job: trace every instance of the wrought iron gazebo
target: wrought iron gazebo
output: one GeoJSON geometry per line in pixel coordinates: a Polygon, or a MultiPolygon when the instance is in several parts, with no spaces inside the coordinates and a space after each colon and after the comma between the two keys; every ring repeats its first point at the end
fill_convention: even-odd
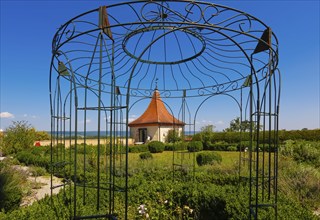
{"type": "Polygon", "coordinates": [[[53,38],[50,74],[51,134],[52,139],[51,150],[52,175],[58,174],[66,179],[62,185],[54,185],[51,180],[51,188],[63,188],[67,202],[70,208],[70,215],[75,219],[104,218],[113,219],[127,219],[128,201],[128,170],[129,120],[131,111],[144,100],[151,98],[156,82],[163,101],[174,116],[185,123],[184,132],[195,132],[198,114],[204,103],[210,102],[219,96],[234,101],[240,120],[250,122],[250,146],[247,153],[240,149],[239,177],[249,185],[248,217],[258,219],[260,208],[266,209],[277,216],[278,131],[280,86],[280,73],[278,69],[278,41],[271,28],[255,17],[239,10],[216,4],[190,0],[142,0],[104,6],[84,13],[71,19],[60,27],[53,38]],[[87,153],[88,135],[93,126],[97,133],[97,158],[94,167],[95,177],[88,176],[87,164],[92,162],[87,153]],[[94,192],[96,204],[96,208],[91,215],[83,215],[78,203],[86,204],[87,191],[94,192]],[[84,163],[80,168],[78,164],[79,160],[84,163]],[[115,203],[123,209],[115,209],[115,203]],[[115,200],[116,195],[123,199],[115,200]],[[80,150],[83,156],[79,159],[80,150]]]}

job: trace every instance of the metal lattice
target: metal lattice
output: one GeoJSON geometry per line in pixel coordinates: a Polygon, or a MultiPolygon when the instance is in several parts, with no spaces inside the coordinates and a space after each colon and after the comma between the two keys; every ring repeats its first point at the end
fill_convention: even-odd
{"type": "MultiPolygon", "coordinates": [[[[161,96],[173,115],[186,123],[184,132],[195,133],[198,114],[204,103],[212,102],[217,96],[233,100],[242,122],[250,121],[250,143],[248,149],[240,149],[239,177],[249,185],[249,218],[258,219],[260,209],[267,209],[276,219],[277,213],[278,132],[280,85],[280,74],[278,70],[278,41],[271,28],[255,17],[235,9],[211,3],[183,0],[168,1],[148,0],[116,4],[92,10],[75,17],[60,27],[54,37],[52,45],[52,58],[50,72],[51,128],[52,143],[51,148],[52,175],[64,177],[65,183],[57,186],[52,183],[51,188],[63,187],[66,202],[70,208],[70,215],[75,219],[98,218],[127,219],[128,203],[128,156],[129,134],[128,126],[130,113],[141,100],[151,98],[156,83],[161,96]],[[82,209],[78,207],[81,202],[86,207],[89,194],[94,196],[95,208],[90,215],[84,215],[82,209]],[[97,131],[97,148],[92,148],[88,137],[91,129],[97,131]],[[89,176],[88,168],[95,173],[95,177],[89,176]]],[[[178,158],[179,152],[175,152],[174,157],[178,158]]]]}

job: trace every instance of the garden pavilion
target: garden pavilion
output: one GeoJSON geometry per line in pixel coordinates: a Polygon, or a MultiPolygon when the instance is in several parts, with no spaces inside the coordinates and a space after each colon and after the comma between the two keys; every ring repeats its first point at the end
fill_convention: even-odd
{"type": "Polygon", "coordinates": [[[162,100],[159,92],[157,88],[154,91],[153,95],[148,107],[145,111],[140,117],[133,121],[128,124],[130,128],[131,137],[134,139],[135,143],[145,143],[150,140],[157,141],[165,142],[167,135],[170,130],[175,130],[179,135],[182,131],[185,123],[177,119],[171,114],[170,114],[162,100]]]}

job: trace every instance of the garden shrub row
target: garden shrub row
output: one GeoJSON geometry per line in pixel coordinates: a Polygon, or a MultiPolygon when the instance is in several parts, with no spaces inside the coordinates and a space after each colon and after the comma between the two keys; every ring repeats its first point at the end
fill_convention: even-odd
{"type": "MultiPolygon", "coordinates": [[[[152,153],[167,151],[179,151],[188,150],[189,147],[190,149],[190,143],[191,143],[192,147],[194,143],[189,142],[184,142],[180,141],[175,143],[164,143],[157,141],[153,141],[146,144],[135,145],[129,146],[129,152],[132,153],[140,153],[149,151],[152,153]]],[[[84,146],[84,144],[79,144],[77,147],[77,153],[82,154],[84,154],[84,152],[89,153],[96,153],[97,149],[97,145],[88,145],[84,146]]],[[[101,148],[99,153],[104,154],[105,152],[105,148],[101,148]]],[[[71,147],[72,151],[73,149],[74,151],[75,147],[73,144],[71,147]]],[[[203,148],[200,147],[202,151],[203,148]]],[[[125,147],[122,148],[125,150],[125,147]]],[[[199,151],[201,150],[197,150],[195,151],[199,151]]]]}
{"type": "Polygon", "coordinates": [[[284,156],[290,157],[294,159],[296,161],[300,163],[302,162],[311,165],[315,167],[320,167],[320,142],[300,141],[287,140],[284,145],[282,145],[280,149],[280,153],[284,156]]]}
{"type": "Polygon", "coordinates": [[[224,141],[217,141],[219,142],[211,143],[206,143],[204,147],[204,150],[219,151],[237,151],[239,149],[237,145],[235,144],[231,144],[224,141]]]}
{"type": "Polygon", "coordinates": [[[165,151],[180,151],[187,150],[188,146],[188,142],[183,142],[179,141],[181,142],[171,143],[166,143],[165,146],[165,151]]]}
{"type": "Polygon", "coordinates": [[[149,151],[148,145],[146,144],[143,144],[139,145],[129,146],[129,152],[132,153],[138,153],[145,152],[149,151]]]}
{"type": "MultiPolygon", "coordinates": [[[[97,154],[98,153],[98,149],[97,145],[87,144],[82,143],[77,145],[77,152],[78,154],[91,153],[97,154]]],[[[113,150],[115,150],[119,153],[125,153],[126,151],[126,147],[123,145],[115,145],[114,147],[113,145],[113,150]]],[[[106,148],[106,145],[104,144],[102,144],[99,150],[100,150],[100,154],[104,154],[109,153],[109,150],[110,148],[108,144],[106,148]]],[[[75,148],[75,145],[71,145],[71,148],[74,152],[75,148]]],[[[65,147],[61,146],[59,147],[63,148],[65,147]]],[[[130,153],[130,148],[129,151],[130,153]]]]}
{"type": "Polygon", "coordinates": [[[149,151],[152,153],[165,151],[182,150],[187,150],[188,144],[187,142],[168,143],[164,143],[157,141],[153,141],[148,144],[143,144],[139,145],[129,146],[129,152],[132,153],[140,153],[149,151]]]}
{"type": "MultiPolygon", "coordinates": [[[[278,131],[279,142],[281,143],[287,140],[301,140],[316,141],[320,141],[320,129],[316,129],[312,130],[289,130],[291,131],[282,130],[278,131]]],[[[250,139],[250,133],[248,132],[213,132],[211,136],[210,137],[210,141],[213,142],[225,141],[228,143],[237,143],[241,141],[249,141],[250,139]]],[[[260,139],[263,144],[263,137],[265,136],[261,130],[260,135],[260,139]]],[[[201,133],[197,133],[199,134],[196,134],[196,138],[201,139],[201,133]]],[[[274,133],[273,131],[271,134],[271,138],[273,139],[274,133]]],[[[265,138],[267,144],[269,142],[268,138],[265,138]]]]}
{"type": "Polygon", "coordinates": [[[165,150],[165,146],[164,143],[157,141],[152,141],[147,144],[143,144],[139,145],[129,146],[129,152],[132,153],[139,153],[151,151],[149,152],[153,153],[159,153],[164,151],[165,150]]]}
{"type": "MultiPolygon", "coordinates": [[[[153,143],[156,141],[153,141],[148,144],[129,146],[129,152],[132,153],[140,153],[150,151],[151,153],[155,153],[165,151],[182,151],[187,150],[190,152],[196,152],[204,150],[219,151],[235,151],[239,150],[239,146],[235,144],[230,144],[226,142],[221,141],[216,143],[208,143],[205,145],[200,141],[185,142],[169,143],[165,143],[160,142],[161,144],[157,143],[159,142],[153,143]]],[[[244,144],[243,146],[243,150],[245,148],[244,144]]]]}
{"type": "MultiPolygon", "coordinates": [[[[260,151],[263,151],[261,150],[268,152],[268,151],[273,152],[275,151],[275,145],[273,144],[263,143],[262,142],[259,146],[260,151]]],[[[236,145],[238,151],[239,150],[243,151],[247,148],[248,150],[250,147],[250,143],[249,141],[245,141],[243,142],[242,142],[236,145]]],[[[253,145],[252,147],[255,148],[253,145]]],[[[254,145],[254,143],[252,144],[254,145]]]]}
{"type": "Polygon", "coordinates": [[[31,165],[42,167],[47,169],[48,171],[50,167],[50,158],[48,157],[41,156],[31,153],[33,152],[27,151],[21,151],[16,154],[16,157],[19,162],[24,164],[28,166],[31,165]]]}
{"type": "Polygon", "coordinates": [[[191,152],[198,152],[203,150],[203,145],[201,141],[191,141],[193,142],[189,142],[188,147],[188,151],[191,152]]]}
{"type": "MultiPolygon", "coordinates": [[[[148,144],[129,146],[129,152],[134,153],[138,153],[150,151],[150,152],[157,152],[179,150],[199,151],[203,150],[218,151],[236,151],[243,150],[250,147],[250,132],[212,132],[209,137],[203,137],[204,134],[200,133],[194,135],[192,142],[187,142],[165,143],[163,150],[161,149],[163,148],[162,144],[155,144],[161,147],[153,147],[153,141],[148,144]],[[201,147],[194,149],[194,141],[201,141],[203,148],[199,150],[201,147]],[[152,149],[150,150],[150,143],[152,143],[151,146],[152,149]]],[[[287,140],[301,140],[320,141],[320,129],[316,129],[314,130],[299,130],[287,131],[283,130],[279,131],[279,144],[283,143],[287,140]]],[[[266,138],[263,139],[263,132],[261,132],[260,143],[259,149],[262,150],[274,152],[275,146],[271,138],[271,142],[266,138]]],[[[78,152],[83,152],[83,146],[78,147],[78,152]]],[[[88,150],[95,147],[91,146],[86,148],[88,150]]],[[[275,135],[272,131],[271,136],[275,135]]],[[[204,135],[208,135],[207,133],[204,135]]]]}
{"type": "MultiPolygon", "coordinates": [[[[243,150],[250,147],[250,132],[201,132],[194,135],[193,141],[201,141],[203,144],[203,150],[226,151],[236,151],[243,150]]],[[[278,138],[279,136],[278,144],[282,144],[288,140],[299,140],[316,141],[320,141],[320,129],[313,130],[296,130],[288,131],[284,130],[278,131],[278,138]]],[[[269,133],[265,133],[261,131],[259,134],[259,140],[260,144],[259,146],[260,150],[275,152],[275,142],[274,138],[275,132],[271,132],[271,138],[269,141],[269,133]]]]}
{"type": "MultiPolygon", "coordinates": [[[[240,151],[240,141],[241,143],[241,149],[249,148],[250,144],[250,132],[211,132],[210,135],[207,133],[199,133],[194,135],[193,141],[201,141],[203,145],[203,150],[220,151],[240,151]],[[208,135],[205,138],[204,135],[208,135]]],[[[296,130],[288,131],[282,130],[278,132],[279,138],[279,143],[283,143],[287,140],[299,140],[320,141],[320,129],[313,130],[296,130]]],[[[187,150],[190,143],[181,141],[174,143],[165,143],[163,150],[167,151],[180,150],[187,150]]],[[[267,152],[270,144],[270,151],[274,151],[274,146],[273,139],[271,139],[271,144],[267,137],[263,139],[263,132],[260,132],[260,148],[262,151],[264,147],[267,152]]],[[[138,153],[145,152],[149,151],[150,146],[146,144],[139,145],[129,146],[129,152],[134,153],[138,153]]],[[[86,145],[86,152],[95,151],[98,147],[91,145],[86,145]]],[[[84,153],[84,144],[79,144],[77,148],[78,153],[84,153]]],[[[105,148],[101,148],[100,153],[105,153],[105,148]]],[[[158,151],[152,146],[151,152],[154,151],[158,151]]],[[[123,147],[121,151],[125,151],[125,147],[123,147]]],[[[70,147],[74,150],[74,145],[70,147]]],[[[271,138],[274,134],[272,131],[271,138]]]]}

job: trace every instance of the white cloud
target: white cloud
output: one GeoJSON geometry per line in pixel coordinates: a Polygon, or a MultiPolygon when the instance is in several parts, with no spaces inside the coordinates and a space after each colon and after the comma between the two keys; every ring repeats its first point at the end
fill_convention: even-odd
{"type": "Polygon", "coordinates": [[[211,120],[207,120],[203,119],[205,120],[200,121],[205,124],[206,123],[212,123],[212,121],[211,120]]]}
{"type": "Polygon", "coordinates": [[[217,125],[222,125],[226,124],[222,121],[220,120],[215,123],[217,125]]]}
{"type": "Polygon", "coordinates": [[[14,115],[8,112],[1,112],[0,114],[0,118],[14,118],[14,115]]]}
{"type": "Polygon", "coordinates": [[[137,115],[133,114],[129,116],[128,121],[129,122],[131,122],[137,119],[137,115]]]}
{"type": "Polygon", "coordinates": [[[23,114],[24,119],[25,118],[29,118],[36,119],[37,117],[38,116],[34,115],[23,114]]]}
{"type": "MultiPolygon", "coordinates": [[[[128,118],[128,122],[131,122],[135,120],[137,118],[128,118]]],[[[125,118],[124,121],[125,123],[125,118]]]]}

